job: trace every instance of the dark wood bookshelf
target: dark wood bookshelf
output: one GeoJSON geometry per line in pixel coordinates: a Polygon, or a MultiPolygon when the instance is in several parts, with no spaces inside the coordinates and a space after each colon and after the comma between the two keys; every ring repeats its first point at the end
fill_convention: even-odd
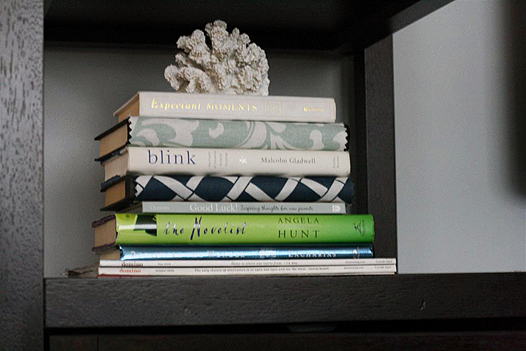
{"type": "Polygon", "coordinates": [[[146,47],[175,47],[177,38],[183,33],[190,33],[204,24],[220,18],[250,34],[250,39],[266,50],[300,50],[357,52],[453,0],[420,1],[416,0],[358,0],[353,1],[335,0],[320,1],[316,0],[292,1],[267,0],[263,1],[241,0],[226,0],[158,1],[136,0],[131,2],[117,1],[98,2],[94,1],[50,0],[45,2],[44,38],[47,43],[59,43],[69,45],[96,45],[146,47]]]}
{"type": "Polygon", "coordinates": [[[451,0],[353,1],[336,0],[260,1],[241,0],[145,1],[7,0],[0,12],[0,33],[5,40],[0,45],[6,59],[0,61],[0,110],[2,114],[2,187],[13,195],[2,203],[0,250],[1,346],[9,350],[90,350],[247,349],[329,349],[333,350],[382,348],[397,349],[519,349],[526,342],[526,274],[521,272],[461,274],[401,274],[389,276],[249,277],[92,278],[45,278],[43,271],[44,204],[43,157],[43,45],[140,49],[175,48],[175,39],[218,17],[250,34],[251,39],[266,50],[354,57],[354,120],[350,121],[355,134],[356,159],[353,163],[357,193],[354,212],[374,214],[377,234],[375,249],[378,257],[397,257],[392,33],[447,4],[451,0]]]}
{"type": "Polygon", "coordinates": [[[264,324],[328,323],[356,321],[382,321],[478,318],[514,318],[526,316],[526,298],[524,294],[526,283],[526,275],[521,273],[480,273],[476,274],[408,274],[381,276],[327,277],[205,277],[142,278],[132,279],[113,278],[73,279],[47,279],[45,284],[46,308],[46,326],[50,328],[77,328],[181,326],[264,324]]]}

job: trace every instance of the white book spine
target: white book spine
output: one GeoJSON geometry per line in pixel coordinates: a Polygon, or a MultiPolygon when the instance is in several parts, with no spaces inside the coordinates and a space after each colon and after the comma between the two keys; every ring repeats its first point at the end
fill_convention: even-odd
{"type": "Polygon", "coordinates": [[[298,176],[348,176],[351,170],[350,157],[349,153],[345,151],[302,151],[280,150],[216,149],[180,148],[127,147],[121,156],[112,158],[104,163],[106,180],[116,176],[123,176],[127,174],[141,174],[150,175],[174,174],[217,175],[222,176],[235,175],[269,175],[293,177],[298,176]]]}
{"type": "Polygon", "coordinates": [[[268,267],[169,267],[99,267],[98,272],[99,276],[193,276],[212,275],[216,276],[227,275],[291,275],[295,276],[308,275],[359,275],[382,274],[392,274],[396,273],[396,265],[348,265],[346,266],[306,266],[292,267],[286,266],[268,267]]]}
{"type": "Polygon", "coordinates": [[[380,258],[362,258],[334,259],[251,259],[221,260],[129,260],[125,261],[117,260],[105,260],[101,259],[99,263],[100,267],[290,267],[313,266],[362,266],[366,265],[389,266],[396,264],[396,259],[380,258]]]}
{"type": "Polygon", "coordinates": [[[130,208],[128,212],[157,213],[222,213],[245,214],[272,214],[276,213],[293,214],[346,214],[346,206],[343,202],[337,203],[300,203],[252,202],[197,202],[165,201],[144,201],[137,206],[130,208]]]}
{"type": "Polygon", "coordinates": [[[284,121],[329,123],[336,121],[336,110],[334,98],[306,97],[271,96],[237,95],[172,93],[166,92],[139,92],[140,107],[139,112],[141,116],[162,117],[200,118],[243,120],[284,121]]]}

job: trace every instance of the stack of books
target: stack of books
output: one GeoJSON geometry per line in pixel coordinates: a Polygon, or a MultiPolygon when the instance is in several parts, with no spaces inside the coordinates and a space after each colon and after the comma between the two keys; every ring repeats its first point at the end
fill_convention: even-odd
{"type": "Polygon", "coordinates": [[[350,175],[351,171],[347,126],[336,122],[335,101],[329,98],[222,95],[140,92],[114,113],[119,123],[97,137],[100,144],[100,161],[106,174],[101,188],[105,195],[105,204],[102,210],[115,212],[93,223],[95,234],[94,251],[100,256],[98,276],[226,275],[314,275],[337,274],[387,274],[396,272],[395,259],[375,259],[373,253],[374,225],[372,216],[348,214],[345,206],[353,201],[354,190],[350,175]]]}

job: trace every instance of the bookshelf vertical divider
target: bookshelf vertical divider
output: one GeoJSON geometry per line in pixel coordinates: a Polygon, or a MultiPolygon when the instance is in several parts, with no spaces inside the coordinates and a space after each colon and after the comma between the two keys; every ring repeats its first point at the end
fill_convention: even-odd
{"type": "Polygon", "coordinates": [[[0,144],[0,175],[2,194],[0,221],[0,348],[6,350],[40,350],[44,342],[44,311],[43,248],[43,48],[43,1],[21,0],[7,0],[0,3],[0,115],[1,119],[0,144]]]}
{"type": "Polygon", "coordinates": [[[358,213],[371,213],[375,220],[375,255],[382,258],[397,257],[396,198],[395,169],[394,118],[393,46],[392,35],[370,46],[355,56],[355,91],[356,99],[355,118],[357,157],[355,164],[358,213]]]}

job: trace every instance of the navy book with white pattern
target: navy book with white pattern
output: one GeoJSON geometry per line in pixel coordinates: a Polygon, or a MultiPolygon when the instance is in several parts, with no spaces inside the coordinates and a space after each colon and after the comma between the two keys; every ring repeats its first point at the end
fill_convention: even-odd
{"type": "Polygon", "coordinates": [[[152,175],[154,176],[136,176],[116,177],[102,183],[101,191],[105,192],[105,206],[100,210],[109,211],[117,211],[143,201],[182,201],[205,202],[316,202],[327,203],[336,202],[349,204],[353,202],[354,196],[354,189],[351,177],[296,177],[256,176],[171,176],[152,175]]]}

